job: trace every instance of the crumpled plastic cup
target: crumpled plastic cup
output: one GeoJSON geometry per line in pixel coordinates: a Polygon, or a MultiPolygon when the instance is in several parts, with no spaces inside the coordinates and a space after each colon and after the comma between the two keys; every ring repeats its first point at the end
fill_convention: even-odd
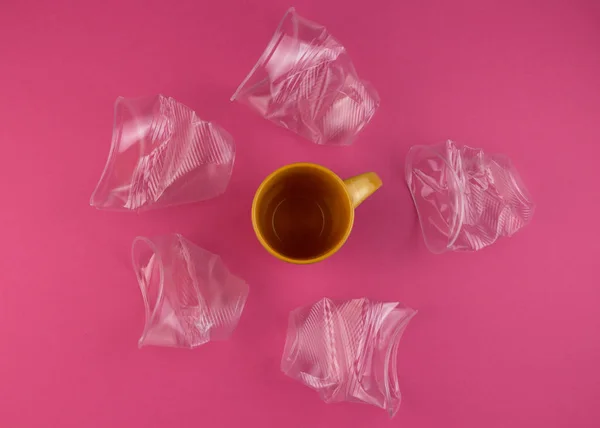
{"type": "Polygon", "coordinates": [[[116,100],[112,142],[109,157],[99,182],[90,200],[90,205],[100,209],[117,210],[145,210],[205,200],[218,196],[225,191],[231,175],[235,156],[235,145],[231,136],[215,124],[200,120],[193,110],[171,98],[158,95],[144,98],[126,98],[120,97],[116,100]]]}
{"type": "Polygon", "coordinates": [[[138,343],[140,347],[147,345],[174,347],[193,348],[214,340],[226,340],[235,328],[242,313],[249,290],[248,285],[241,279],[231,274],[218,255],[213,254],[193,244],[177,233],[154,238],[138,237],[134,240],[132,248],[133,265],[140,287],[145,307],[146,322],[143,333],[138,343]]]}
{"type": "Polygon", "coordinates": [[[535,206],[518,173],[509,159],[503,155],[487,154],[482,150],[465,146],[461,147],[449,140],[441,145],[425,146],[415,146],[410,149],[406,162],[406,180],[414,201],[427,247],[432,253],[441,253],[447,251],[472,251],[479,250],[493,243],[502,236],[511,236],[531,221],[535,206]]]}
{"type": "Polygon", "coordinates": [[[325,27],[299,16],[291,7],[286,13],[262,56],[231,98],[247,105],[258,112],[261,116],[318,144],[346,145],[350,143],[373,116],[380,102],[376,90],[367,82],[360,80],[344,47],[328,33],[325,27]]]}
{"type": "Polygon", "coordinates": [[[400,339],[407,325],[416,311],[396,302],[373,302],[365,298],[341,301],[324,298],[311,306],[300,308],[291,312],[281,367],[284,373],[318,392],[326,403],[346,401],[367,403],[384,409],[393,417],[400,405],[401,398],[397,374],[397,352],[400,339]]]}

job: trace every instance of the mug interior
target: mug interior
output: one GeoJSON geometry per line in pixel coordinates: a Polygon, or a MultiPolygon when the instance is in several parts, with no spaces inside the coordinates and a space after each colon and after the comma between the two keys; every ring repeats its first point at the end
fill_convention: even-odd
{"type": "Polygon", "coordinates": [[[253,223],[259,239],[272,254],[291,262],[306,263],[327,256],[338,249],[346,239],[352,226],[353,211],[349,195],[342,180],[326,168],[312,164],[293,164],[279,170],[267,177],[257,192],[253,206],[253,223]]]}

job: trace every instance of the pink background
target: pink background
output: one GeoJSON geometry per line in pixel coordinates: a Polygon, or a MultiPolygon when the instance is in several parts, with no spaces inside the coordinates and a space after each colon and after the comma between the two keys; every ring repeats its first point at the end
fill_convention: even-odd
{"type": "Polygon", "coordinates": [[[289,3],[277,0],[45,2],[3,0],[0,4],[0,168],[3,201],[0,213],[0,427],[408,427],[415,428],[546,427],[600,427],[600,275],[598,270],[600,157],[600,3],[596,1],[386,1],[297,0],[298,13],[324,25],[346,46],[361,77],[371,81],[381,94],[381,108],[352,147],[321,148],[263,120],[244,106],[227,101],[262,52],[289,3]],[[100,212],[87,205],[108,155],[115,97],[156,94],[170,95],[232,132],[239,154],[227,194],[208,202],[142,214],[100,212]],[[399,300],[420,311],[409,326],[399,348],[399,374],[404,403],[392,421],[381,409],[361,404],[323,404],[315,392],[284,376],[279,369],[289,310],[324,297],[399,300]],[[510,155],[538,205],[532,224],[516,235],[478,253],[434,256],[426,250],[403,176],[404,158],[410,145],[441,142],[446,138],[510,155]],[[241,322],[230,341],[209,344],[193,351],[136,347],[144,322],[143,304],[128,255],[134,236],[178,232],[222,257],[232,270],[250,283],[251,291],[241,322]],[[291,266],[271,258],[254,239],[249,216],[252,194],[263,177],[276,168],[292,161],[318,161],[345,177],[372,169],[381,175],[385,187],[357,211],[354,233],[339,254],[316,266],[291,266]]]}

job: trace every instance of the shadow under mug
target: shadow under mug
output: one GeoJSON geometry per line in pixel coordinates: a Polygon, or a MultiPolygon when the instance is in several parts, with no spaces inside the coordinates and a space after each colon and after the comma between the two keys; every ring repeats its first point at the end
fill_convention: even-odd
{"type": "Polygon", "coordinates": [[[329,169],[317,164],[309,163],[295,163],[283,167],[273,172],[261,183],[254,197],[252,208],[252,224],[258,239],[265,249],[274,256],[289,263],[300,264],[308,264],[322,261],[339,250],[347,239],[352,229],[354,218],[354,209],[379,188],[383,184],[376,173],[370,172],[343,180],[329,169]]]}

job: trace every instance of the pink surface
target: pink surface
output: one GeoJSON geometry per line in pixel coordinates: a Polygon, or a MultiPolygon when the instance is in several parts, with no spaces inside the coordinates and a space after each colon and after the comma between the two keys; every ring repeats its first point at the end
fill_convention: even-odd
{"type": "Polygon", "coordinates": [[[2,181],[0,299],[0,427],[393,427],[596,427],[600,425],[600,309],[598,191],[600,180],[600,8],[597,1],[397,1],[363,2],[298,0],[298,13],[324,25],[347,47],[360,76],[372,82],[381,95],[381,108],[351,148],[318,147],[262,119],[242,105],[228,103],[229,97],[260,55],[289,4],[279,1],[178,1],[34,2],[9,0],[0,5],[0,167],[2,181]],[[114,101],[118,95],[135,96],[159,93],[170,95],[231,132],[237,143],[237,158],[231,183],[225,195],[207,202],[142,214],[100,212],[87,205],[109,151],[114,101]],[[356,404],[323,404],[316,393],[282,374],[279,368],[289,310],[323,298],[361,297],[402,302],[419,310],[400,343],[399,369],[403,403],[394,420],[375,407],[356,404]],[[404,158],[410,145],[440,142],[447,138],[511,156],[538,205],[532,223],[510,239],[504,239],[478,253],[433,255],[426,250],[403,174],[404,158]],[[177,231],[201,246],[222,256],[230,269],[251,284],[247,307],[230,341],[209,344],[193,351],[136,347],[144,324],[144,308],[128,252],[135,235],[153,235],[177,231]],[[267,254],[254,238],[249,215],[253,193],[262,178],[275,168],[292,161],[318,161],[345,177],[372,169],[381,175],[385,186],[357,211],[354,232],[344,248],[327,262],[309,266],[284,265],[267,254]]]}

